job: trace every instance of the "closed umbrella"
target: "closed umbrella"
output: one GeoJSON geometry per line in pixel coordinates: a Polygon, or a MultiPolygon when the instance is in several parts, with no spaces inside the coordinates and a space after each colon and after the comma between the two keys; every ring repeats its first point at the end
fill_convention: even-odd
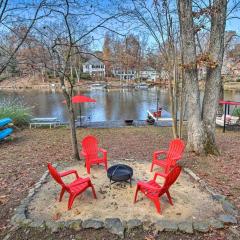
{"type": "MultiPolygon", "coordinates": [[[[81,95],[75,95],[77,96],[73,96],[72,99],[72,103],[76,104],[79,103],[79,109],[80,117],[80,126],[82,125],[81,116],[81,105],[80,103],[93,102],[94,102],[95,104],[96,100],[87,96],[81,95]]],[[[62,102],[66,104],[66,100],[65,100],[62,102]]]]}

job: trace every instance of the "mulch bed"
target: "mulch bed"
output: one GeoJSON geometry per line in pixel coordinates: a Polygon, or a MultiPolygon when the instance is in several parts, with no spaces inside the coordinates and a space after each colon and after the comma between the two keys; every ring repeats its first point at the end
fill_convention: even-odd
{"type": "MultiPolygon", "coordinates": [[[[57,129],[35,129],[16,132],[15,136],[13,140],[0,144],[1,151],[0,158],[0,182],[1,186],[0,193],[0,232],[8,226],[11,217],[15,208],[26,195],[29,188],[38,181],[40,177],[47,168],[47,162],[62,162],[73,161],[71,158],[71,149],[70,130],[63,128],[57,129]]],[[[210,185],[217,189],[218,192],[228,196],[231,201],[240,209],[240,171],[239,167],[240,155],[240,149],[239,145],[240,137],[240,132],[226,132],[224,135],[219,129],[217,132],[217,141],[221,154],[219,157],[197,157],[191,154],[184,154],[188,167],[205,179],[210,185]]],[[[171,128],[164,127],[160,128],[150,126],[137,128],[131,127],[112,129],[78,129],[78,136],[80,141],[86,135],[91,134],[97,137],[102,147],[108,150],[109,158],[116,159],[126,159],[147,160],[151,161],[153,151],[161,148],[166,149],[171,138],[171,128]]]]}

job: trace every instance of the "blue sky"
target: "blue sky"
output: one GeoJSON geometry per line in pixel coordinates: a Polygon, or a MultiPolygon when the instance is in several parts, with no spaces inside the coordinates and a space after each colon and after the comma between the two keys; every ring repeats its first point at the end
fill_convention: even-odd
{"type": "MultiPolygon", "coordinates": [[[[226,31],[234,31],[239,35],[238,40],[240,43],[240,1],[234,0],[229,0],[228,7],[228,13],[237,3],[237,7],[234,12],[231,13],[228,17],[226,24],[226,31]]],[[[96,49],[101,50],[103,43],[103,39],[100,39],[99,41],[95,43],[95,48],[98,48],[96,49]]],[[[152,37],[150,35],[149,38],[150,45],[154,45],[155,43],[152,37]]],[[[137,34],[142,31],[141,30],[135,31],[134,30],[130,32],[134,34],[137,34]]],[[[123,2],[126,4],[127,0],[123,2]]],[[[152,0],[148,0],[149,3],[152,0]]],[[[103,32],[100,33],[103,35],[103,32]]],[[[174,0],[173,1],[174,3],[174,0]]]]}
{"type": "MultiPolygon", "coordinates": [[[[89,4],[96,5],[100,6],[101,10],[101,14],[105,15],[103,14],[104,11],[108,14],[115,11],[114,4],[119,0],[79,0],[81,3],[85,1],[89,4]]],[[[101,50],[102,48],[104,35],[107,30],[103,28],[102,28],[98,30],[93,34],[92,35],[96,40],[94,43],[93,48],[97,50],[101,50]]],[[[226,26],[226,30],[229,31],[236,31],[240,36],[240,19],[234,18],[228,20],[226,26]]],[[[12,5],[28,3],[36,2],[34,3],[36,3],[40,1],[41,0],[13,0],[9,1],[12,5]]],[[[106,26],[117,31],[121,29],[121,26],[117,25],[117,23],[111,22],[107,24],[106,25],[106,26]]],[[[230,16],[231,17],[239,17],[240,15],[240,3],[239,5],[239,9],[230,16]]],[[[229,0],[229,9],[233,8],[232,7],[237,1],[233,0],[229,0]]],[[[92,16],[90,21],[87,22],[91,22],[94,26],[95,23],[93,22],[97,21],[97,17],[92,16]]],[[[154,42],[151,36],[149,36],[149,40],[151,46],[154,42]]],[[[139,30],[137,31],[133,29],[133,30],[129,31],[134,34],[138,34],[139,30]]],[[[23,11],[22,15],[27,14],[27,10],[23,11]]],[[[121,2],[126,4],[129,0],[125,0],[121,2]]],[[[148,0],[148,4],[152,4],[151,3],[152,0],[148,0]]],[[[129,25],[128,24],[127,29],[131,27],[133,26],[129,25]]],[[[28,13],[32,13],[30,9],[28,13]]],[[[76,24],[77,25],[80,23],[76,24]]]]}

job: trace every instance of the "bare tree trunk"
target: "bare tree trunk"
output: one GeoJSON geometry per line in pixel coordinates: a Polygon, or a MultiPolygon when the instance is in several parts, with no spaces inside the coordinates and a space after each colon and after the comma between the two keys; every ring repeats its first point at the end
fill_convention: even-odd
{"type": "MultiPolygon", "coordinates": [[[[224,82],[222,78],[220,84],[219,101],[220,100],[224,100],[224,82]]],[[[219,104],[217,112],[217,114],[222,115],[223,113],[223,105],[221,104],[219,104]]]]}
{"type": "MultiPolygon", "coordinates": [[[[172,80],[172,76],[169,75],[169,94],[171,106],[171,112],[173,120],[172,129],[174,139],[175,138],[177,138],[177,127],[176,120],[175,115],[176,117],[175,110],[176,108],[174,98],[174,93],[172,80]]],[[[173,73],[174,74],[172,74],[174,78],[176,77],[175,74],[175,69],[173,73]]],[[[171,72],[171,70],[168,71],[171,72]]],[[[174,81],[175,83],[175,80],[174,81]]]]}
{"type": "Polygon", "coordinates": [[[75,121],[73,107],[72,103],[71,102],[68,110],[69,112],[70,125],[71,133],[72,146],[73,152],[73,156],[76,160],[80,160],[78,147],[77,136],[76,137],[75,121]]]}
{"type": "Polygon", "coordinates": [[[179,115],[178,130],[178,134],[179,138],[182,138],[183,124],[184,118],[185,106],[184,101],[185,103],[185,95],[184,86],[183,77],[182,80],[180,89],[179,94],[180,95],[179,102],[179,115]]]}
{"type": "Polygon", "coordinates": [[[73,81],[73,69],[72,58],[71,55],[69,59],[70,73],[71,81],[73,81]]]}
{"type": "Polygon", "coordinates": [[[65,98],[68,110],[70,122],[71,136],[72,146],[73,154],[73,158],[77,160],[80,160],[78,146],[77,138],[76,133],[76,128],[75,124],[74,111],[72,101],[71,99],[73,94],[72,95],[73,90],[71,86],[70,87],[70,93],[66,90],[64,82],[64,78],[63,76],[60,78],[62,87],[63,94],[65,98]]]}
{"type": "Polygon", "coordinates": [[[43,66],[41,68],[41,74],[43,84],[45,81],[45,75],[44,77],[45,73],[43,66]]]}
{"type": "MultiPolygon", "coordinates": [[[[184,117],[185,107],[185,80],[184,69],[182,66],[181,71],[181,78],[180,76],[181,82],[179,88],[180,88],[179,91],[180,98],[179,101],[179,128],[178,126],[179,134],[179,138],[182,138],[182,133],[184,117]]],[[[181,43],[180,42],[181,54],[181,65],[183,65],[183,56],[181,43]]]]}
{"type": "Polygon", "coordinates": [[[173,53],[174,59],[174,85],[173,92],[175,96],[174,99],[174,114],[175,130],[174,128],[176,137],[179,137],[178,132],[178,123],[177,125],[178,119],[178,109],[179,91],[179,79],[178,62],[178,58],[176,48],[176,46],[173,47],[174,55],[173,53]]]}
{"type": "Polygon", "coordinates": [[[80,79],[77,68],[75,66],[75,71],[77,78],[78,84],[80,81],[80,79]]]}
{"type": "Polygon", "coordinates": [[[221,72],[223,60],[224,50],[224,37],[226,18],[227,0],[215,0],[213,3],[213,7],[211,19],[211,29],[209,49],[209,55],[212,62],[212,66],[207,66],[206,83],[205,92],[203,102],[203,121],[205,133],[206,137],[205,138],[204,146],[206,153],[213,154],[219,154],[216,144],[215,139],[215,124],[216,114],[218,106],[219,96],[221,85],[221,72]]]}
{"type": "Polygon", "coordinates": [[[200,93],[198,83],[197,69],[196,60],[196,49],[194,31],[194,27],[192,13],[192,0],[183,0],[185,1],[178,0],[178,7],[180,24],[181,38],[181,43],[183,51],[183,63],[185,74],[186,92],[186,96],[188,116],[188,142],[187,146],[188,150],[200,153],[204,152],[203,139],[204,141],[203,127],[201,119],[200,98],[200,93]]]}
{"type": "Polygon", "coordinates": [[[33,83],[34,85],[36,80],[35,77],[35,71],[33,69],[32,73],[33,83]]]}
{"type": "Polygon", "coordinates": [[[56,78],[56,67],[54,62],[53,64],[53,70],[54,78],[56,78]]]}

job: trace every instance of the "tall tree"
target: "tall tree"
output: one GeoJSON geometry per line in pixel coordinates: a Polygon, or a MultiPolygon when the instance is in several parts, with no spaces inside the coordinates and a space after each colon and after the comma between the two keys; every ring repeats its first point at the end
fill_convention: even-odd
{"type": "Polygon", "coordinates": [[[15,57],[16,54],[24,43],[29,34],[38,21],[50,13],[46,8],[45,12],[40,11],[46,6],[46,0],[27,2],[22,3],[21,1],[17,2],[13,2],[6,0],[0,0],[0,28],[2,35],[6,34],[10,34],[14,37],[15,41],[14,45],[9,46],[8,41],[0,42],[1,48],[0,74],[1,75],[12,61],[15,57]],[[20,28],[18,27],[24,27],[26,31],[20,32],[15,30],[20,28]]]}
{"type": "Polygon", "coordinates": [[[111,57],[112,59],[111,54],[112,56],[111,49],[111,38],[109,34],[110,33],[106,33],[104,38],[103,51],[103,58],[106,70],[106,75],[109,76],[110,76],[111,72],[111,57]]]}
{"type": "Polygon", "coordinates": [[[224,37],[226,21],[227,7],[227,0],[214,0],[211,9],[211,27],[209,47],[208,51],[209,57],[213,64],[208,65],[207,68],[206,80],[205,85],[206,85],[204,94],[202,115],[203,119],[203,123],[205,136],[204,145],[204,149],[206,153],[214,154],[218,153],[218,151],[215,140],[215,135],[216,113],[220,94],[221,78],[221,74],[224,52],[224,37]]]}
{"type": "Polygon", "coordinates": [[[199,89],[198,80],[196,57],[196,53],[195,34],[193,18],[192,9],[192,0],[182,1],[178,0],[179,8],[179,12],[181,39],[182,45],[183,61],[183,65],[185,74],[186,94],[187,107],[188,117],[188,143],[189,149],[200,151],[204,148],[202,142],[203,130],[201,118],[200,103],[200,93],[199,89]]]}
{"type": "Polygon", "coordinates": [[[212,5],[210,5],[198,14],[206,14],[210,17],[211,25],[209,45],[207,56],[207,71],[203,103],[201,110],[200,97],[200,93],[198,83],[197,66],[196,45],[195,36],[199,29],[194,24],[192,0],[188,0],[184,1],[178,0],[178,8],[181,33],[181,40],[183,56],[183,64],[185,75],[187,99],[188,123],[188,149],[197,153],[215,154],[219,153],[215,141],[215,120],[219,97],[221,78],[221,72],[224,50],[224,36],[226,20],[227,6],[227,0],[214,0],[212,5]]]}

